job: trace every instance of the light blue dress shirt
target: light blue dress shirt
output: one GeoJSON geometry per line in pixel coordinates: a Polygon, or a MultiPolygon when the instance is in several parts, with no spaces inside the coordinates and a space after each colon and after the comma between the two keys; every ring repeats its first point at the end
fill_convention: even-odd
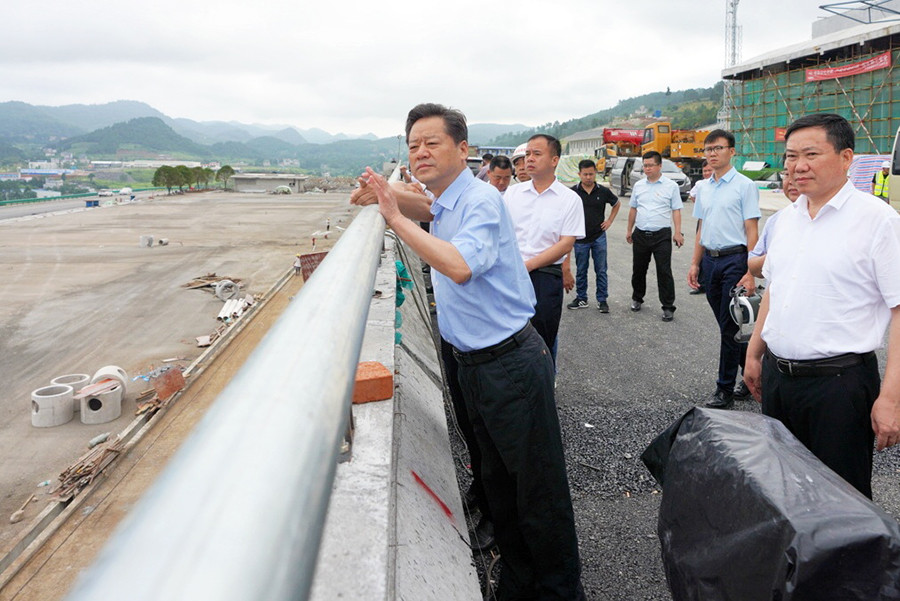
{"type": "Polygon", "coordinates": [[[759,206],[759,193],[755,183],[732,167],[729,171],[717,181],[714,176],[707,180],[707,185],[699,188],[693,211],[693,217],[702,219],[701,244],[707,250],[719,250],[730,247],[747,244],[747,239],[744,221],[748,219],[757,219],[761,217],[759,206]]]}
{"type": "Polygon", "coordinates": [[[498,343],[522,329],[533,315],[536,300],[532,284],[518,248],[513,224],[500,193],[491,185],[476,179],[466,167],[454,181],[431,205],[432,233],[437,237],[453,244],[462,256],[472,273],[471,278],[463,284],[456,284],[449,278],[432,269],[432,276],[440,333],[447,341],[461,351],[478,350],[498,343]]]}
{"type": "Polygon", "coordinates": [[[643,231],[653,232],[668,227],[672,227],[672,211],[682,209],[682,203],[678,186],[674,181],[661,175],[657,181],[651,182],[645,178],[635,183],[633,188],[629,206],[637,209],[635,221],[635,227],[643,231]]]}
{"type": "Polygon", "coordinates": [[[771,233],[774,229],[774,224],[785,209],[781,209],[769,217],[765,223],[756,245],[748,254],[749,257],[758,257],[767,254],[771,233]]]}

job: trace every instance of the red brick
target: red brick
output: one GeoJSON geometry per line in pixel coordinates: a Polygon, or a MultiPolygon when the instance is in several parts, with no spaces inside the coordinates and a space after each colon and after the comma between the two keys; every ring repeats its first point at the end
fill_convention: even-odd
{"type": "Polygon", "coordinates": [[[357,404],[388,399],[393,396],[393,373],[382,364],[374,361],[366,361],[358,364],[353,395],[353,403],[357,404]]]}

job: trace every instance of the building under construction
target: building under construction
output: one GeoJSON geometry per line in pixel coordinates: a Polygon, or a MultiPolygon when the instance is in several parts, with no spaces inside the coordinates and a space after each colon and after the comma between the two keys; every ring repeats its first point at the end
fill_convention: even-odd
{"type": "MultiPolygon", "coordinates": [[[[900,6],[900,2],[841,2],[841,14],[813,23],[813,38],[805,42],[777,50],[722,70],[727,84],[723,116],[737,137],[737,153],[745,160],[764,160],[775,166],[780,165],[784,147],[784,130],[795,119],[808,113],[833,112],[846,117],[856,129],[856,154],[887,154],[891,152],[895,134],[900,124],[900,83],[894,69],[900,56],[900,6]],[[858,5],[854,11],[843,10],[850,4],[858,5]]],[[[824,5],[822,9],[836,11],[839,5],[824,5]]]]}

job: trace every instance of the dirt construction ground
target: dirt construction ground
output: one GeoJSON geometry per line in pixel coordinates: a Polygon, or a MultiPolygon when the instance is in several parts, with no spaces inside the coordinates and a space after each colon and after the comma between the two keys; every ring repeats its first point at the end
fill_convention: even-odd
{"type": "Polygon", "coordinates": [[[29,218],[5,219],[0,208],[0,279],[4,296],[0,308],[0,489],[0,556],[20,530],[44,507],[48,488],[37,485],[45,480],[56,481],[57,475],[83,454],[90,439],[105,432],[118,433],[134,419],[135,396],[150,385],[144,380],[129,381],[121,417],[110,423],[84,426],[77,415],[66,425],[36,429],[31,422],[31,392],[63,374],[91,373],[111,363],[125,369],[130,379],[167,364],[187,365],[202,353],[194,338],[214,332],[222,302],[206,289],[188,290],[182,285],[208,272],[240,279],[248,293],[264,294],[290,269],[296,253],[311,252],[311,233],[325,230],[326,217],[332,225],[328,241],[318,235],[317,250],[328,249],[355,214],[344,193],[277,196],[212,192],[147,199],[139,202],[29,218]],[[34,493],[40,502],[29,505],[24,521],[10,525],[8,518],[34,493]],[[168,246],[139,247],[143,235],[169,239],[168,246]],[[177,356],[182,361],[162,363],[177,356]]]}

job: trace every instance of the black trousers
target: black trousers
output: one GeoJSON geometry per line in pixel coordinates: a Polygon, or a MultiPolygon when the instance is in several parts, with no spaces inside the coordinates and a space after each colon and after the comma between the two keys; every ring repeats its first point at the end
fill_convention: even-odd
{"type": "Polygon", "coordinates": [[[633,290],[632,299],[639,302],[643,303],[646,292],[646,277],[651,258],[654,260],[660,301],[663,309],[675,311],[675,286],[671,266],[672,244],[672,233],[671,228],[665,228],[652,232],[645,231],[635,228],[632,234],[633,258],[632,288],[633,290]]]}
{"type": "Polygon", "coordinates": [[[459,364],[459,380],[482,455],[482,479],[494,519],[495,531],[503,562],[499,593],[500,600],[534,599],[571,601],[584,599],[577,540],[560,430],[554,396],[554,371],[549,349],[534,329],[529,327],[529,335],[519,346],[489,361],[476,365],[459,364]]]}
{"type": "Polygon", "coordinates": [[[557,337],[562,310],[564,292],[561,275],[558,275],[537,270],[532,270],[529,275],[532,282],[536,297],[535,313],[531,320],[532,324],[546,344],[548,348],[552,348],[557,337]]]}
{"type": "Polygon", "coordinates": [[[706,291],[706,298],[715,315],[720,333],[720,351],[717,382],[717,388],[730,393],[734,390],[739,366],[742,370],[746,357],[747,344],[738,343],[734,337],[739,328],[732,318],[729,309],[731,298],[730,293],[747,271],[747,253],[737,253],[720,257],[711,257],[704,251],[701,264],[702,282],[706,291]]]}
{"type": "Polygon", "coordinates": [[[482,482],[481,467],[482,460],[480,448],[471,423],[458,377],[458,364],[453,354],[453,347],[441,337],[441,353],[453,409],[458,424],[468,449],[473,477],[472,488],[477,504],[484,518],[492,520],[489,506],[482,482]]]}
{"type": "Polygon", "coordinates": [[[871,424],[871,410],[881,388],[877,360],[874,355],[858,365],[844,369],[837,376],[793,377],[779,372],[772,357],[767,353],[762,366],[762,410],[764,414],[779,420],[821,461],[867,497],[872,498],[871,483],[874,436],[871,424]]]}

